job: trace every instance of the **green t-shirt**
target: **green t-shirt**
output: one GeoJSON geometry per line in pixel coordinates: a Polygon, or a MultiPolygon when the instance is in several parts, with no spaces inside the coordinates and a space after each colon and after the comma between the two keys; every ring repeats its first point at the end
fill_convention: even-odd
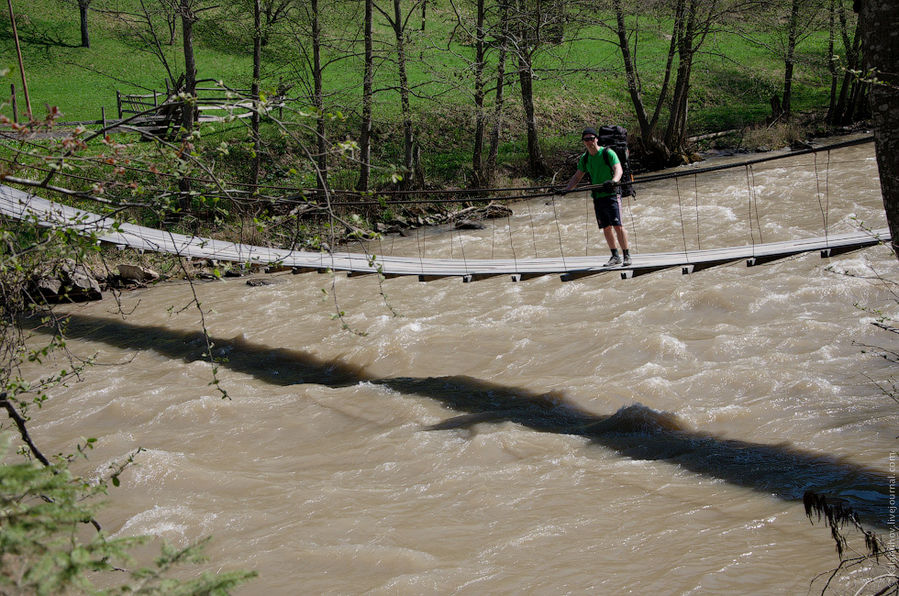
{"type": "MultiPolygon", "coordinates": [[[[613,168],[615,164],[620,164],[620,160],[614,150],[604,147],[599,147],[599,151],[595,155],[591,155],[586,151],[579,159],[577,166],[577,170],[587,173],[590,177],[591,184],[601,184],[613,178],[613,168]],[[603,155],[607,151],[608,163],[603,155]]],[[[603,192],[598,189],[593,189],[592,194],[593,198],[599,198],[615,196],[616,193],[603,192]]]]}

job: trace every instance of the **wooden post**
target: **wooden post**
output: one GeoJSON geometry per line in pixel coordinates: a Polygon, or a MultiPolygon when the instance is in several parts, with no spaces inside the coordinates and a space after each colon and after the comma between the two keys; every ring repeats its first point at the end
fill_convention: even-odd
{"type": "Polygon", "coordinates": [[[118,119],[121,120],[123,115],[122,112],[121,95],[119,91],[117,89],[116,91],[117,106],[118,112],[118,119]]]}
{"type": "Polygon", "coordinates": [[[32,113],[28,91],[22,55],[19,42],[12,3],[12,0],[8,0],[8,5],[12,29],[15,42],[18,60],[23,86],[23,91],[25,98],[27,114],[29,120],[31,119],[32,113]]]}
{"type": "Polygon", "coordinates": [[[17,100],[16,93],[15,84],[11,84],[11,106],[13,114],[13,119],[14,123],[18,123],[18,117],[17,100]]]}
{"type": "Polygon", "coordinates": [[[105,110],[105,107],[101,106],[101,117],[103,130],[107,127],[107,122],[105,110]]]}

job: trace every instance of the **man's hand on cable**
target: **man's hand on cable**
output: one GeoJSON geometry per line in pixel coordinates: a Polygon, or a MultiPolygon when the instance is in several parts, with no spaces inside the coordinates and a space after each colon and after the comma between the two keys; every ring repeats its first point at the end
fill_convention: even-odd
{"type": "Polygon", "coordinates": [[[600,189],[601,191],[611,193],[616,191],[619,184],[613,181],[608,181],[603,183],[600,189]]]}

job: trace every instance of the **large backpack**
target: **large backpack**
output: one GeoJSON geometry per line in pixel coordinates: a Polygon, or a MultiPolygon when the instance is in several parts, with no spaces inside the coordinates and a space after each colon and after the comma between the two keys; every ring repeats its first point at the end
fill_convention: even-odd
{"type": "MultiPolygon", "coordinates": [[[[629,160],[629,152],[627,142],[627,132],[626,128],[615,125],[606,125],[599,127],[597,139],[600,146],[613,149],[618,157],[623,169],[623,175],[621,181],[621,196],[637,196],[633,184],[633,177],[629,160]]],[[[604,148],[603,156],[608,166],[612,167],[611,159],[604,148]]]]}

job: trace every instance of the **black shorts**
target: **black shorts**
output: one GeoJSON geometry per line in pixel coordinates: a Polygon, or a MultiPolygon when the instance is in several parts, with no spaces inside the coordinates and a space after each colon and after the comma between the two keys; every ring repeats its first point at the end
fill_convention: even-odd
{"type": "Polygon", "coordinates": [[[594,198],[593,201],[596,218],[600,229],[610,226],[621,226],[620,199],[617,195],[606,197],[594,198]]]}

